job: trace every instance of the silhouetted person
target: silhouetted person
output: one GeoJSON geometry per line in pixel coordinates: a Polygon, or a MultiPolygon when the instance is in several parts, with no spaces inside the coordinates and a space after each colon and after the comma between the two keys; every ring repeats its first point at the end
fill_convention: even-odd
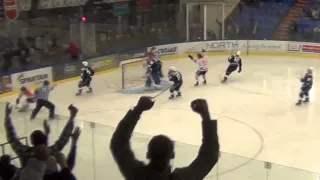
{"type": "Polygon", "coordinates": [[[130,145],[130,139],[133,131],[142,113],[143,112],[152,108],[155,103],[148,97],[141,97],[136,107],[128,111],[124,118],[120,122],[112,137],[110,147],[113,156],[122,174],[126,180],[196,180],[203,180],[205,177],[212,169],[217,162],[219,157],[219,145],[217,131],[217,124],[216,120],[211,120],[208,110],[208,107],[206,101],[202,99],[198,99],[192,102],[191,105],[192,110],[201,115],[202,121],[203,140],[197,157],[191,164],[185,167],[175,169],[172,173],[170,165],[170,161],[175,157],[173,140],[164,135],[154,136],[148,145],[147,158],[151,161],[147,165],[136,159],[130,145]]]}

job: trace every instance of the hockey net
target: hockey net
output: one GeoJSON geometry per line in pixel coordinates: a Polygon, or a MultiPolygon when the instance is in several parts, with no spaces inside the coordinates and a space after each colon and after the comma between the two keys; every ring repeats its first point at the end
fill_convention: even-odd
{"type": "Polygon", "coordinates": [[[139,59],[132,59],[123,61],[120,63],[122,76],[122,89],[125,89],[141,85],[145,83],[146,81],[146,69],[147,71],[146,63],[146,59],[141,58],[139,59]]]}

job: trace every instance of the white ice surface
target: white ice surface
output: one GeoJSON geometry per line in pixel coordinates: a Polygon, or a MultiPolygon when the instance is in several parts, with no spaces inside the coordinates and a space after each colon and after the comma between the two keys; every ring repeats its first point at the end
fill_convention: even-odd
{"type": "MultiPolygon", "coordinates": [[[[187,59],[183,59],[164,62],[164,69],[166,73],[169,66],[176,66],[184,76],[184,84],[182,90],[182,98],[172,101],[168,100],[168,91],[157,98],[155,108],[145,113],[134,131],[148,135],[164,134],[168,135],[174,140],[192,145],[201,145],[201,118],[190,110],[190,102],[198,97],[207,99],[212,117],[218,119],[219,127],[219,136],[221,143],[221,151],[249,158],[254,158],[287,166],[317,172],[320,168],[320,127],[320,103],[315,95],[319,94],[318,84],[320,77],[315,73],[314,87],[312,91],[312,102],[299,108],[294,105],[297,100],[300,86],[299,78],[309,66],[314,67],[316,72],[320,69],[320,59],[308,59],[289,57],[243,56],[243,72],[239,74],[236,72],[231,75],[230,80],[227,84],[219,84],[227,64],[226,56],[209,57],[210,68],[207,76],[208,86],[193,87],[194,81],[194,74],[197,69],[197,65],[187,59]]],[[[95,92],[91,95],[84,94],[80,97],[73,96],[77,90],[77,81],[59,85],[49,98],[56,104],[58,113],[64,115],[68,115],[67,106],[73,102],[80,110],[78,119],[115,127],[124,115],[137,101],[140,95],[127,95],[116,92],[116,88],[121,86],[120,70],[107,74],[99,75],[94,78],[92,86],[95,92]]],[[[4,98],[3,100],[14,102],[15,96],[4,98]]]]}

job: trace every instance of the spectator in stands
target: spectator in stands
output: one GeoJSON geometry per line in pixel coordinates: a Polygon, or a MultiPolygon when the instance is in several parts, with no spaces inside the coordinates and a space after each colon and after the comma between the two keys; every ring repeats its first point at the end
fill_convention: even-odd
{"type": "Polygon", "coordinates": [[[314,40],[319,41],[320,41],[320,25],[316,26],[313,30],[313,36],[314,40]]]}
{"type": "MultiPolygon", "coordinates": [[[[26,166],[29,159],[33,157],[34,152],[33,150],[38,146],[44,146],[42,145],[48,146],[47,130],[45,127],[45,132],[38,130],[33,131],[30,136],[30,139],[33,146],[31,147],[23,144],[19,141],[15,131],[15,129],[12,123],[11,117],[12,108],[9,103],[7,103],[5,113],[5,117],[4,124],[6,132],[7,137],[7,141],[10,142],[11,147],[20,159],[20,163],[22,168],[26,166]]],[[[70,104],[69,109],[70,113],[70,117],[59,138],[53,145],[49,147],[51,153],[56,152],[60,152],[64,148],[72,134],[73,129],[74,125],[74,119],[78,111],[77,108],[70,104]]],[[[51,162],[47,162],[52,166],[47,166],[46,172],[55,172],[56,168],[54,163],[50,161],[51,162]]]]}
{"type": "Polygon", "coordinates": [[[15,165],[11,164],[11,157],[8,155],[4,155],[0,157],[0,178],[1,176],[3,180],[11,180],[14,175],[16,172],[18,168],[15,165]]]}
{"type": "Polygon", "coordinates": [[[2,71],[4,72],[8,72],[12,67],[13,56],[14,56],[13,52],[10,48],[6,48],[4,52],[2,54],[2,58],[4,62],[3,61],[2,71]]]}
{"type": "Polygon", "coordinates": [[[289,33],[289,40],[294,41],[297,39],[297,35],[298,29],[296,21],[292,21],[290,26],[289,33]]]}
{"type": "Polygon", "coordinates": [[[304,8],[303,10],[305,17],[312,19],[312,12],[310,8],[304,8]]]}
{"type": "Polygon", "coordinates": [[[70,41],[68,48],[67,52],[68,52],[71,58],[71,60],[79,60],[80,49],[79,48],[76,44],[77,43],[71,42],[70,41]]]}
{"type": "Polygon", "coordinates": [[[191,104],[191,109],[202,117],[202,131],[203,136],[202,143],[198,154],[196,158],[189,166],[182,168],[178,168],[171,172],[170,161],[175,157],[173,141],[168,136],[162,135],[154,136],[148,144],[147,157],[150,161],[147,165],[136,159],[130,145],[130,139],[133,131],[140,117],[143,112],[149,110],[153,107],[154,103],[150,97],[141,97],[136,106],[127,112],[127,113],[118,125],[112,137],[110,145],[111,152],[123,176],[127,179],[161,180],[167,179],[176,180],[202,180],[211,170],[217,162],[219,157],[219,144],[217,132],[217,120],[211,120],[206,100],[200,99],[194,100],[191,104]]]}

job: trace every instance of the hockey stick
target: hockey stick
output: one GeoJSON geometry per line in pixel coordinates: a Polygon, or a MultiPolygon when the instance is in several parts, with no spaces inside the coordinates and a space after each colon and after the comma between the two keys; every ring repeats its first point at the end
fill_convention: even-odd
{"type": "Polygon", "coordinates": [[[154,99],[158,97],[165,92],[171,88],[169,87],[163,90],[159,93],[156,95],[150,98],[154,99]]]}

